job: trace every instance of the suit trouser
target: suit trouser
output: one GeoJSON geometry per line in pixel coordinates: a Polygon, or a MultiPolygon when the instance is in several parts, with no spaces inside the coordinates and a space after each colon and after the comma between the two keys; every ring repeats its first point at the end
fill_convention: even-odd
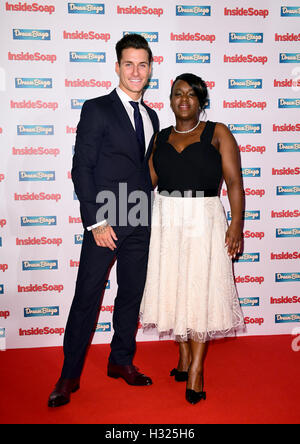
{"type": "Polygon", "coordinates": [[[101,297],[107,280],[107,275],[113,260],[118,259],[116,268],[118,289],[114,307],[113,322],[114,333],[111,345],[111,352],[109,361],[117,365],[131,365],[136,347],[136,335],[139,311],[145,283],[147,268],[150,233],[147,227],[137,227],[128,235],[120,235],[115,243],[117,248],[114,252],[107,248],[97,247],[92,232],[85,231],[81,253],[75,293],[66,328],[64,340],[64,352],[65,358],[61,378],[77,378],[81,375],[87,350],[97,319],[101,297]]]}

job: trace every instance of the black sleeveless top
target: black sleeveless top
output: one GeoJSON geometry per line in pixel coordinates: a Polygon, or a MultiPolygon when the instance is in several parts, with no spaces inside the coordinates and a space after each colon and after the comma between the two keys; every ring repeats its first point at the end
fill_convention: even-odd
{"type": "Polygon", "coordinates": [[[188,190],[199,191],[204,191],[204,196],[217,196],[222,178],[222,169],[221,156],[217,149],[211,144],[216,124],[217,123],[208,121],[202,133],[199,141],[189,145],[180,153],[167,141],[172,131],[172,126],[162,130],[157,136],[156,145],[156,149],[153,156],[153,165],[158,178],[158,191],[161,192],[165,191],[169,192],[176,191],[183,193],[188,190]]]}

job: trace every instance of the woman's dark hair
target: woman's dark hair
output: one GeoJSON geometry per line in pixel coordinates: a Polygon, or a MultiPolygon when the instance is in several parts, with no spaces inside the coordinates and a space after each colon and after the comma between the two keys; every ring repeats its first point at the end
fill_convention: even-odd
{"type": "Polygon", "coordinates": [[[199,103],[201,111],[205,111],[204,110],[208,102],[208,90],[206,84],[203,80],[203,79],[193,74],[189,73],[178,75],[173,83],[171,90],[170,98],[172,98],[173,93],[176,82],[180,80],[184,81],[190,85],[194,91],[199,101],[199,103]]]}
{"type": "Polygon", "coordinates": [[[120,64],[122,58],[122,54],[123,50],[130,48],[139,49],[143,49],[147,51],[149,59],[149,64],[152,62],[153,58],[152,52],[149,46],[147,41],[142,35],[136,34],[129,34],[124,36],[121,40],[117,42],[116,47],[116,51],[118,63],[120,64]]]}

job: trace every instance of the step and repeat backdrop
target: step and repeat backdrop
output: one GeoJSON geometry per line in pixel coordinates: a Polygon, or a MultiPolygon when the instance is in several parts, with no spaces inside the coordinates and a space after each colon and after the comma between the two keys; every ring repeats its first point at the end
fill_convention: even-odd
{"type": "MultiPolygon", "coordinates": [[[[234,264],[235,277],[247,329],[245,335],[296,334],[300,326],[300,105],[300,4],[298,0],[225,0],[210,0],[203,2],[192,0],[124,0],[97,2],[72,2],[65,0],[1,1],[0,131],[0,349],[57,346],[62,344],[65,325],[74,292],[82,240],[82,228],[78,203],[70,177],[76,130],[82,106],[86,99],[110,93],[118,83],[115,67],[115,44],[126,33],[140,32],[149,42],[154,53],[153,74],[145,94],[145,102],[158,113],[163,128],[175,122],[168,103],[172,80],[181,73],[191,72],[201,76],[208,84],[210,99],[204,119],[226,123],[235,136],[240,149],[246,199],[244,218],[244,253],[234,264]]],[[[93,343],[109,343],[113,334],[112,317],[117,286],[114,267],[108,279],[93,343]]],[[[155,331],[146,333],[139,328],[137,341],[150,341],[159,339],[155,331]]],[[[230,222],[230,214],[226,186],[222,187],[221,198],[230,222]]]]}

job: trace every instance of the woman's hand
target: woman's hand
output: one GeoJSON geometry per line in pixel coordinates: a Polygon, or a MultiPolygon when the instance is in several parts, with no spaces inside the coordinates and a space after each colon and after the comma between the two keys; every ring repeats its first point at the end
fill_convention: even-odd
{"type": "Polygon", "coordinates": [[[241,228],[240,223],[238,224],[231,224],[227,231],[225,239],[225,247],[228,247],[228,254],[231,258],[232,259],[236,258],[237,254],[238,254],[242,252],[242,232],[241,228]]]}

